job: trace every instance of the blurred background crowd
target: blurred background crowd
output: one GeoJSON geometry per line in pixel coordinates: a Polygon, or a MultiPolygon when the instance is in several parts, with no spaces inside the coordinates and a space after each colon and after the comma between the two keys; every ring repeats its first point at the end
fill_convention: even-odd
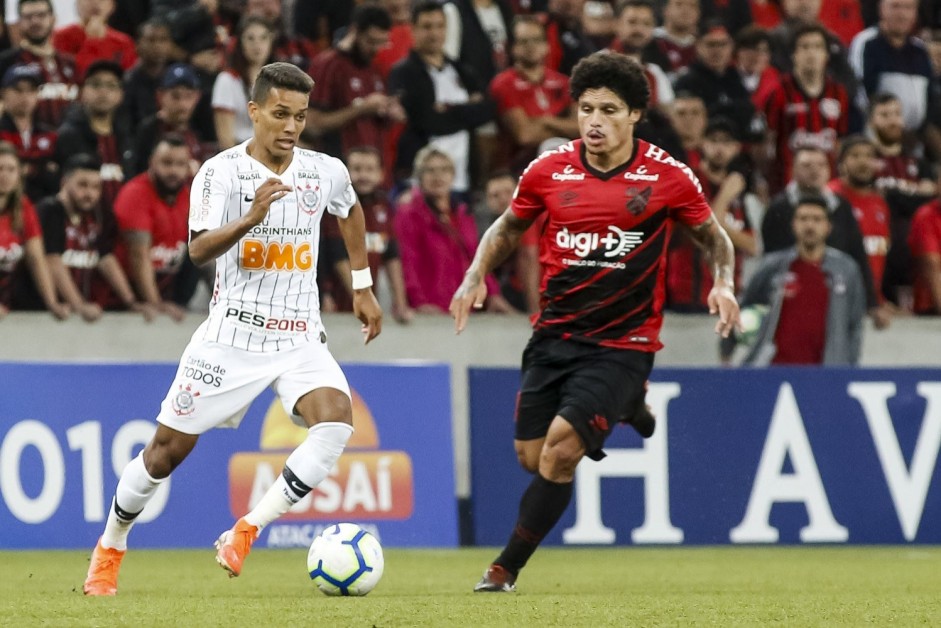
{"type": "MultiPolygon", "coordinates": [[[[941,145],[941,3],[913,0],[427,0],[5,0],[0,49],[0,316],[11,310],[47,310],[60,319],[75,315],[94,322],[107,310],[131,310],[149,320],[162,314],[181,321],[188,309],[206,309],[214,270],[193,267],[186,253],[190,181],[203,160],[252,137],[246,96],[259,69],[271,60],[293,62],[315,78],[303,145],[344,159],[366,212],[370,262],[382,300],[401,323],[418,312],[444,314],[484,230],[507,208],[521,170],[539,153],[578,136],[577,112],[568,94],[568,75],[580,58],[604,48],[629,55],[644,65],[652,89],[649,108],[635,132],[691,166],[738,253],[741,288],[763,257],[795,246],[794,210],[810,196],[829,210],[828,245],[853,257],[864,285],[865,311],[879,330],[897,316],[941,315],[941,205],[938,186],[941,145]]],[[[489,311],[529,313],[539,308],[539,236],[543,225],[537,222],[490,281],[489,311]]],[[[666,273],[666,307],[675,312],[702,313],[711,283],[707,261],[680,231],[672,242],[666,273]]],[[[350,309],[350,271],[335,218],[324,217],[319,270],[323,311],[350,309]]]]}

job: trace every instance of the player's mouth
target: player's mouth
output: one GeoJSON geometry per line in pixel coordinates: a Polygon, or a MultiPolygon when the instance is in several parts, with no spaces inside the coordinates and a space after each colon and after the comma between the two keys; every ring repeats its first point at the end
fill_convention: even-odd
{"type": "Polygon", "coordinates": [[[281,138],[276,140],[276,144],[281,148],[288,149],[292,149],[295,144],[295,140],[292,138],[281,138]]]}
{"type": "Polygon", "coordinates": [[[586,133],[586,141],[591,144],[599,144],[603,142],[605,137],[603,133],[597,130],[591,130],[586,133]]]}

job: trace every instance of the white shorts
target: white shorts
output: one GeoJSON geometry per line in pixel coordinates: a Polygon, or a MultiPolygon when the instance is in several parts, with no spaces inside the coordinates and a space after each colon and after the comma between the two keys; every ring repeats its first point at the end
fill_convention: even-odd
{"type": "Polygon", "coordinates": [[[266,387],[271,386],[279,397],[287,413],[296,424],[305,426],[303,419],[294,414],[296,403],[306,393],[319,388],[335,388],[350,397],[350,389],[345,376],[324,342],[313,341],[291,349],[268,353],[251,352],[215,342],[196,340],[202,335],[198,329],[182,355],[177,373],[161,406],[157,421],[175,430],[189,434],[201,434],[215,427],[238,427],[249,406],[266,387]]]}

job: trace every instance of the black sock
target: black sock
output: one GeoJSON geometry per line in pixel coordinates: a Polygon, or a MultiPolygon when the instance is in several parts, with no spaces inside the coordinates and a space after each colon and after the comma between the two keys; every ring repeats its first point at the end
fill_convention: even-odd
{"type": "Polygon", "coordinates": [[[518,520],[509,541],[495,563],[502,566],[515,575],[523,568],[542,540],[559,520],[571,500],[573,489],[573,482],[558,483],[547,480],[537,473],[521,498],[518,520]]]}

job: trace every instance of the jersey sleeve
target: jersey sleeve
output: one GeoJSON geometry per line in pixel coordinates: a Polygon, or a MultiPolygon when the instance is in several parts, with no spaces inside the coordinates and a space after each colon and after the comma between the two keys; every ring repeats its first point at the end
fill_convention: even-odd
{"type": "Polygon", "coordinates": [[[705,222],[712,215],[712,211],[703,193],[702,185],[694,173],[684,165],[685,170],[677,168],[671,178],[667,179],[674,193],[669,202],[671,218],[689,226],[696,226],[705,222]]]}
{"type": "Polygon", "coordinates": [[[334,178],[331,197],[328,202],[327,211],[333,215],[344,219],[348,217],[350,210],[357,201],[357,197],[352,185],[349,173],[345,165],[339,160],[335,160],[337,168],[334,178]]]}
{"type": "Polygon", "coordinates": [[[545,210],[544,193],[542,189],[544,178],[541,173],[543,169],[537,158],[537,162],[533,162],[520,178],[510,204],[510,208],[517,217],[524,220],[534,220],[545,210]]]}
{"type": "Polygon", "coordinates": [[[231,184],[230,178],[221,166],[221,160],[211,159],[201,166],[191,186],[190,197],[189,228],[192,233],[220,227],[224,220],[231,184]]]}

